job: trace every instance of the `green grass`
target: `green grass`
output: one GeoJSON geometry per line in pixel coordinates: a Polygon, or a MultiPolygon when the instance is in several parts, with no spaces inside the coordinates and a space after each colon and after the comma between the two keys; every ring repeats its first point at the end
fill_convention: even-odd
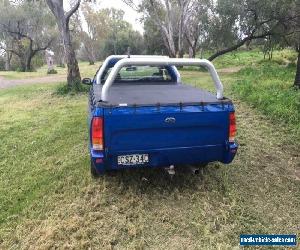
{"type": "Polygon", "coordinates": [[[295,130],[295,134],[300,138],[300,91],[296,90],[292,86],[295,75],[296,67],[291,66],[287,67],[279,65],[273,62],[266,62],[258,67],[248,67],[241,70],[237,75],[238,80],[236,80],[232,87],[234,93],[243,100],[255,107],[269,117],[274,120],[280,121],[283,126],[288,126],[295,130]]]}
{"type": "Polygon", "coordinates": [[[263,59],[263,54],[261,51],[257,50],[252,50],[250,51],[239,51],[226,54],[215,59],[213,62],[216,68],[223,68],[241,66],[251,65],[263,59]]]}
{"type": "MultiPolygon", "coordinates": [[[[266,86],[272,86],[271,81],[286,82],[285,86],[290,84],[291,73],[288,68],[272,64],[263,66],[259,62],[251,68],[244,69],[239,73],[222,73],[221,78],[224,83],[226,95],[234,99],[237,117],[239,151],[233,163],[229,165],[211,163],[198,177],[186,172],[178,172],[172,181],[162,170],[141,169],[121,171],[113,176],[108,176],[95,180],[90,177],[89,168],[87,120],[87,93],[72,95],[57,92],[61,85],[33,85],[0,90],[0,249],[46,249],[50,248],[101,249],[113,248],[120,249],[229,249],[238,248],[240,233],[247,233],[299,233],[300,217],[300,169],[299,140],[295,138],[295,131],[286,129],[277,118],[263,114],[260,104],[253,108],[248,105],[248,101],[243,102],[244,96],[235,89],[239,82],[249,78],[256,79],[256,84],[260,85],[259,77],[269,74],[263,81],[277,74],[266,86]],[[274,71],[268,73],[269,67],[274,71]]],[[[182,76],[185,82],[214,91],[213,84],[207,72],[183,71],[182,76]]],[[[89,75],[88,71],[81,74],[89,75]]]]}
{"type": "Polygon", "coordinates": [[[5,90],[0,92],[1,114],[1,153],[0,162],[1,170],[5,171],[1,176],[1,192],[0,196],[1,204],[0,223],[4,223],[9,219],[12,214],[17,214],[39,197],[41,193],[46,193],[57,185],[54,180],[61,178],[63,169],[60,168],[61,162],[67,163],[65,160],[70,151],[77,147],[79,142],[73,134],[85,131],[85,121],[78,119],[78,113],[84,116],[85,111],[80,109],[85,103],[83,98],[79,96],[68,97],[64,98],[51,98],[52,90],[48,87],[33,86],[29,87],[11,90],[5,90]],[[68,126],[75,121],[79,125],[75,127],[68,126]]]}
{"type": "Polygon", "coordinates": [[[74,87],[70,87],[64,83],[59,85],[58,85],[54,94],[63,96],[66,95],[76,95],[80,93],[88,93],[90,89],[90,87],[91,86],[82,84],[76,85],[74,87]]]}
{"type": "Polygon", "coordinates": [[[239,233],[295,233],[300,222],[299,211],[299,184],[293,171],[299,159],[296,148],[291,145],[285,147],[285,132],[243,104],[236,102],[240,149],[234,162],[229,166],[216,163],[211,165],[199,176],[193,176],[188,173],[178,173],[172,181],[160,170],[130,170],[95,180],[90,177],[87,144],[86,110],[87,98],[85,94],[60,96],[56,94],[57,86],[53,85],[40,86],[35,85],[0,91],[1,122],[0,127],[1,144],[0,165],[1,176],[0,183],[0,248],[61,248],[65,247],[84,248],[103,248],[107,247],[126,248],[152,248],[181,249],[185,247],[191,248],[230,249],[238,245],[239,233]]]}
{"type": "MultiPolygon", "coordinates": [[[[265,63],[263,62],[268,61],[268,57],[267,56],[264,60],[264,55],[262,51],[259,49],[255,49],[251,50],[240,50],[231,52],[216,58],[213,62],[216,68],[218,69],[222,68],[246,66],[254,66],[258,64],[259,63],[265,63]]],[[[297,55],[294,50],[286,49],[282,49],[284,50],[277,50],[273,51],[273,54],[272,61],[276,61],[280,64],[285,64],[295,62],[297,55]]],[[[207,57],[209,56],[208,54],[207,57]]]]}

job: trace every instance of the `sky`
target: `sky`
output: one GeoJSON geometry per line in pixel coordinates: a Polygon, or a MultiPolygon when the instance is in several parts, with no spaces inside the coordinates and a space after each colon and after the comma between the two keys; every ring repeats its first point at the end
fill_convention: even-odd
{"type": "MultiPolygon", "coordinates": [[[[114,7],[114,8],[123,10],[125,12],[124,17],[124,19],[128,22],[132,24],[133,28],[133,29],[139,31],[142,35],[143,31],[143,26],[138,20],[140,16],[140,15],[126,4],[121,0],[98,0],[96,1],[97,5],[97,9],[100,8],[110,8],[114,7]]],[[[64,9],[66,10],[70,9],[70,3],[74,2],[74,0],[63,0],[64,5],[64,9]]],[[[83,22],[83,27],[85,30],[85,25],[83,22]]]]}

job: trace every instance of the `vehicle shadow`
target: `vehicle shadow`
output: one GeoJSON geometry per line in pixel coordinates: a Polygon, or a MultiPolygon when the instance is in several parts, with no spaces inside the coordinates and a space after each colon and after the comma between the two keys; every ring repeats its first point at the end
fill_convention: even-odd
{"type": "Polygon", "coordinates": [[[134,193],[138,195],[157,196],[161,194],[164,196],[174,194],[174,192],[178,193],[193,193],[196,191],[215,191],[223,193],[226,192],[228,180],[227,181],[226,166],[219,163],[212,163],[207,166],[199,169],[199,174],[195,174],[186,166],[175,167],[176,174],[174,176],[170,176],[163,168],[155,168],[151,169],[147,168],[141,169],[136,168],[119,170],[107,173],[104,177],[100,177],[99,181],[104,178],[106,182],[119,187],[122,186],[122,191],[134,193]]]}

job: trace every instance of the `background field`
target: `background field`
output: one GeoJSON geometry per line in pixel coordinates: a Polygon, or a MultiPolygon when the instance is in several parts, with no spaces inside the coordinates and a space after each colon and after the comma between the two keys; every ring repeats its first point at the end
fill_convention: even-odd
{"type": "MultiPolygon", "coordinates": [[[[216,61],[226,91],[226,95],[233,98],[236,106],[238,133],[237,137],[240,147],[236,158],[231,165],[212,163],[197,176],[179,172],[172,181],[162,170],[138,169],[118,172],[115,176],[105,176],[97,180],[90,178],[87,145],[87,93],[62,95],[57,92],[61,84],[22,86],[0,90],[0,248],[30,248],[34,249],[57,248],[97,248],[108,249],[117,248],[140,249],[144,248],[157,249],[227,249],[238,248],[240,233],[300,233],[300,171],[299,138],[300,94],[291,88],[293,81],[295,69],[293,53],[289,51],[276,52],[274,61],[263,61],[262,53],[254,51],[232,54],[221,58],[216,61]]],[[[208,74],[190,69],[181,71],[185,82],[213,90],[208,74]]],[[[0,73],[11,79],[27,77],[40,77],[44,75],[45,70],[41,68],[38,72],[24,73],[0,73]]],[[[80,63],[82,76],[93,76],[96,67],[80,63]]],[[[62,69],[59,74],[65,74],[62,69]]]]}

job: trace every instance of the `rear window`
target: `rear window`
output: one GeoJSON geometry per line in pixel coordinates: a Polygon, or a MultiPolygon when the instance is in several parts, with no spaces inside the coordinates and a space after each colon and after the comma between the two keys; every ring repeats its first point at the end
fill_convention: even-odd
{"type": "MultiPolygon", "coordinates": [[[[115,80],[115,82],[123,83],[134,82],[173,82],[173,80],[167,69],[163,66],[151,66],[147,65],[145,66],[127,66],[122,68],[119,72],[115,80]]],[[[101,82],[104,83],[110,73],[112,69],[113,68],[109,68],[106,72],[104,72],[101,82]]]]}

